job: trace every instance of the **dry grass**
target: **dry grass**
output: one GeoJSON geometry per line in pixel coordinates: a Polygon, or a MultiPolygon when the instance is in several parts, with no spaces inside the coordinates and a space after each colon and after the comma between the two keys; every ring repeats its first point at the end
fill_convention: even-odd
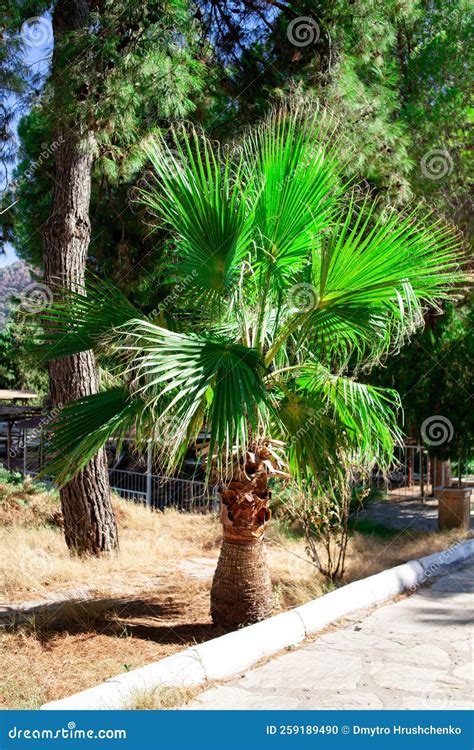
{"type": "MultiPolygon", "coordinates": [[[[44,599],[60,594],[68,600],[66,605],[54,606],[29,622],[0,634],[0,707],[35,708],[44,702],[60,698],[98,683],[111,676],[157,660],[193,644],[220,635],[209,619],[209,592],[211,580],[198,580],[185,575],[180,568],[181,561],[194,557],[217,558],[220,539],[218,520],[208,516],[190,516],[171,511],[155,513],[118,499],[114,501],[120,532],[121,553],[118,557],[80,559],[69,556],[63,539],[57,498],[47,492],[38,493],[28,486],[19,488],[0,486],[0,598],[6,603],[44,599]]],[[[268,535],[268,554],[275,592],[275,613],[326,593],[328,586],[308,560],[302,539],[289,537],[279,524],[274,522],[268,535]]],[[[458,537],[453,534],[400,535],[387,538],[355,534],[349,544],[347,581],[363,577],[404,561],[449,546],[458,537]]],[[[131,708],[170,708],[191,698],[166,691],[162,694],[138,695],[131,708]]]]}
{"type": "Polygon", "coordinates": [[[11,497],[4,503],[0,493],[0,598],[5,601],[41,599],[53,591],[92,586],[95,593],[106,594],[125,585],[128,589],[145,584],[153,586],[155,581],[168,576],[173,564],[183,558],[198,556],[217,557],[220,532],[218,522],[213,518],[202,516],[184,516],[178,512],[152,513],[142,507],[116,499],[114,505],[120,530],[120,555],[101,558],[75,558],[68,554],[60,528],[57,500],[50,493],[40,493],[30,497],[29,503],[22,495],[19,513],[11,497]]]}
{"type": "MultiPolygon", "coordinates": [[[[168,710],[178,708],[191,702],[202,690],[202,686],[186,687],[188,686],[168,686],[162,685],[154,689],[137,691],[132,697],[128,704],[123,707],[127,710],[168,710]]],[[[207,683],[206,688],[210,688],[210,683],[207,683]]]]}
{"type": "Polygon", "coordinates": [[[382,538],[375,535],[354,534],[349,542],[347,560],[346,583],[372,575],[410,560],[419,558],[447,548],[460,540],[460,535],[457,530],[441,532],[403,532],[395,533],[392,538],[382,538]]]}
{"type": "Polygon", "coordinates": [[[208,612],[208,586],[180,576],[168,586],[143,596],[116,602],[107,610],[85,611],[79,602],[75,611],[70,606],[67,619],[62,616],[29,623],[0,635],[0,707],[35,708],[44,702],[57,699],[99,683],[112,676],[158,660],[189,646],[220,634],[210,623],[208,612]]]}

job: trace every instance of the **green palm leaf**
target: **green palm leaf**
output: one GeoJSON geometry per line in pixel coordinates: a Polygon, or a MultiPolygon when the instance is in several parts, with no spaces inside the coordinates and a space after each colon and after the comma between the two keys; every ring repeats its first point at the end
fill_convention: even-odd
{"type": "Polygon", "coordinates": [[[138,398],[131,398],[128,390],[124,388],[113,388],[103,392],[79,399],[65,406],[51,424],[52,438],[49,447],[52,457],[42,471],[42,476],[53,475],[58,485],[65,485],[82,468],[88,464],[90,460],[106,443],[109,438],[116,437],[120,441],[133,430],[138,428],[141,434],[147,417],[147,404],[138,398]]]}
{"type": "Polygon", "coordinates": [[[243,149],[247,164],[254,165],[258,178],[253,183],[258,192],[255,196],[255,214],[253,222],[253,235],[257,251],[256,265],[261,271],[263,284],[267,283],[267,270],[271,273],[272,283],[276,287],[307,262],[317,244],[320,232],[329,228],[342,190],[341,177],[342,165],[338,162],[335,143],[331,143],[332,136],[316,112],[305,115],[300,109],[292,112],[276,111],[257,128],[252,131],[244,142],[243,149]]]}
{"type": "Polygon", "coordinates": [[[256,432],[268,418],[269,406],[263,380],[264,370],[260,355],[256,350],[220,337],[180,333],[164,329],[142,320],[133,320],[120,328],[115,335],[117,351],[127,359],[126,374],[132,385],[132,389],[155,410],[158,430],[162,424],[169,434],[168,463],[170,467],[175,466],[185,444],[206,424],[209,429],[209,452],[218,454],[218,464],[222,465],[221,457],[235,447],[239,455],[246,450],[251,434],[256,432]]]}
{"type": "Polygon", "coordinates": [[[244,166],[242,158],[234,162],[230,151],[223,149],[195,130],[189,132],[183,127],[172,131],[172,147],[163,137],[156,140],[146,151],[155,172],[156,188],[142,190],[142,202],[174,232],[179,246],[179,258],[174,260],[174,268],[188,283],[192,291],[212,300],[219,299],[231,292],[240,271],[240,264],[249,247],[251,219],[247,197],[253,176],[251,171],[243,174],[244,166]]]}
{"type": "Polygon", "coordinates": [[[439,221],[432,221],[415,210],[406,215],[375,216],[376,204],[357,206],[352,198],[345,212],[341,214],[330,235],[324,240],[321,252],[312,256],[309,274],[314,290],[314,304],[309,310],[293,311],[266,357],[267,365],[289,336],[295,336],[299,343],[306,342],[310,351],[317,353],[325,361],[334,361],[335,356],[342,363],[352,356],[354,361],[368,359],[374,361],[421,326],[425,307],[456,293],[453,285],[466,278],[460,268],[460,244],[450,228],[439,221]]]}
{"type": "Polygon", "coordinates": [[[390,389],[382,389],[359,382],[347,377],[333,374],[321,365],[307,367],[305,373],[298,379],[298,383],[305,393],[316,394],[324,405],[326,414],[338,425],[338,429],[345,432],[346,449],[357,454],[358,462],[368,467],[377,460],[379,464],[388,465],[393,458],[394,445],[401,443],[402,437],[396,420],[402,405],[397,392],[390,389]]]}
{"type": "Polygon", "coordinates": [[[110,282],[98,280],[91,277],[86,285],[80,286],[77,290],[73,290],[57,287],[57,298],[52,305],[42,312],[35,338],[31,350],[42,363],[92,349],[97,349],[101,341],[101,337],[113,328],[137,316],[137,310],[127,299],[124,294],[110,282]]]}

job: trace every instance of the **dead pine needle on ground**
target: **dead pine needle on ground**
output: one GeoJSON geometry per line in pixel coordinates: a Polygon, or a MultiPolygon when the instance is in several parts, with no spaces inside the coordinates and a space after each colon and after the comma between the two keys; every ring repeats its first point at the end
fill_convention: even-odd
{"type": "MultiPolygon", "coordinates": [[[[0,708],[33,709],[48,701],[56,700],[99,683],[108,678],[165,657],[194,644],[223,634],[210,621],[209,596],[213,569],[219,553],[221,534],[219,520],[210,515],[187,515],[170,509],[161,514],[117,498],[113,502],[120,530],[121,550],[119,557],[81,558],[69,556],[63,537],[57,496],[26,482],[18,485],[0,484],[0,606],[4,608],[23,603],[48,601],[48,605],[20,622],[0,620],[0,708]]],[[[283,611],[326,593],[330,587],[308,559],[303,539],[276,521],[270,526],[267,547],[274,589],[274,612],[283,611]]],[[[349,541],[346,582],[367,576],[410,559],[448,547],[456,538],[454,534],[397,534],[387,537],[355,532],[349,541]]],[[[192,699],[193,693],[176,696],[167,690],[158,696],[137,696],[137,706],[166,709],[192,699]]]]}

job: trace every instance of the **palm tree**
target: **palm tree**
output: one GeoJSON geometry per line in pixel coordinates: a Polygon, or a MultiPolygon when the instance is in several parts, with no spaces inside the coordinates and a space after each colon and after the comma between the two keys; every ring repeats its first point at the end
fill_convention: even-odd
{"type": "Polygon", "coordinates": [[[111,436],[134,432],[137,442],[151,438],[163,466],[171,472],[178,467],[189,445],[194,445],[206,470],[207,481],[219,485],[222,502],[223,544],[212,588],[211,609],[214,621],[233,628],[265,618],[271,611],[272,597],[263,541],[270,514],[269,476],[291,475],[303,481],[329,474],[337,477],[342,453],[365,467],[389,458],[399,437],[396,425],[397,393],[362,384],[346,373],[378,360],[423,323],[423,308],[452,293],[452,287],[462,276],[458,268],[458,241],[447,227],[415,208],[406,213],[382,212],[369,196],[363,197],[344,182],[336,136],[320,126],[318,116],[296,109],[274,112],[236,147],[226,149],[195,130],[180,126],[148,147],[153,172],[140,198],[156,219],[170,230],[170,250],[163,278],[175,287],[156,314],[145,319],[115,288],[92,280],[86,293],[69,292],[49,310],[47,331],[42,335],[42,355],[52,359],[93,348],[114,379],[102,393],[79,400],[64,409],[56,422],[53,440],[55,456],[50,466],[60,484],[69,480],[111,436]]]}

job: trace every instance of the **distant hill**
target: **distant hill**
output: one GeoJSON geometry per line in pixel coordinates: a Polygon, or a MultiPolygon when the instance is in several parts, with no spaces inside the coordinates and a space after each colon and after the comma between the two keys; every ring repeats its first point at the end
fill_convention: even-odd
{"type": "Polygon", "coordinates": [[[0,331],[5,328],[12,304],[12,296],[18,297],[26,286],[31,283],[31,273],[29,265],[22,261],[18,261],[0,269],[0,331]]]}

